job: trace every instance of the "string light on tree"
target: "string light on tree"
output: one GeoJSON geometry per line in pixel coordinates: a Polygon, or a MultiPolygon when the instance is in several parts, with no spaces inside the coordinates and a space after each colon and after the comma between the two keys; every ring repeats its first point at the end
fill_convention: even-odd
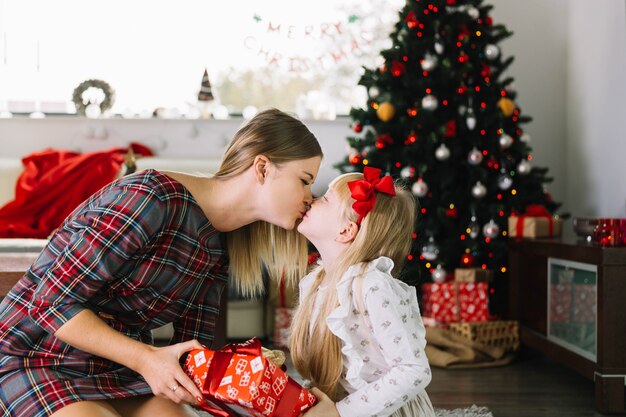
{"type": "Polygon", "coordinates": [[[429,72],[435,69],[438,63],[437,57],[429,54],[426,54],[424,58],[420,63],[422,70],[429,72]]]}

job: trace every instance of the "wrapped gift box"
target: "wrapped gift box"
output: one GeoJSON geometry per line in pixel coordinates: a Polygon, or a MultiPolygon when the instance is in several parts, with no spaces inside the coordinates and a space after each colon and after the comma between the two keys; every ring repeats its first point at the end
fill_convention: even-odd
{"type": "Polygon", "coordinates": [[[488,286],[486,282],[476,283],[462,283],[450,282],[448,283],[432,283],[422,285],[423,315],[433,319],[440,324],[455,322],[466,322],[485,321],[489,319],[488,308],[488,286]]]}
{"type": "Polygon", "coordinates": [[[422,297],[423,303],[422,314],[434,320],[438,323],[448,323],[458,321],[458,304],[455,283],[450,282],[446,283],[430,283],[422,285],[422,297]]]}
{"type": "Polygon", "coordinates": [[[572,321],[578,323],[595,323],[596,321],[597,306],[596,293],[596,286],[591,284],[575,284],[573,287],[573,304],[572,321]]]}
{"type": "Polygon", "coordinates": [[[469,323],[450,323],[449,329],[459,334],[472,341],[476,341],[491,346],[500,347],[507,351],[517,351],[520,345],[519,334],[519,323],[516,321],[503,321],[498,320],[494,321],[469,323]]]}
{"type": "Polygon", "coordinates": [[[233,416],[274,417],[296,417],[314,405],[316,401],[315,397],[262,355],[260,340],[255,338],[245,343],[229,345],[219,351],[214,351],[207,349],[194,349],[188,354],[184,368],[205,396],[206,403],[202,408],[213,414],[233,416]]]}
{"type": "Polygon", "coordinates": [[[543,217],[521,216],[512,216],[508,218],[508,236],[512,238],[516,237],[525,238],[533,238],[556,237],[561,235],[561,222],[559,219],[555,219],[543,217]],[[552,233],[550,233],[550,223],[552,223],[552,233]],[[518,233],[518,227],[521,228],[521,233],[518,233]],[[517,223],[522,222],[520,226],[517,223]]]}
{"type": "Polygon", "coordinates": [[[470,283],[483,282],[488,282],[492,281],[493,277],[493,271],[488,269],[476,268],[456,268],[455,271],[455,282],[466,282],[470,283]]]}
{"type": "Polygon", "coordinates": [[[550,298],[549,302],[550,316],[550,322],[560,323],[569,322],[572,320],[572,308],[573,288],[573,284],[570,283],[558,284],[550,284],[550,298]]]}
{"type": "Polygon", "coordinates": [[[481,282],[477,283],[456,283],[458,289],[459,309],[459,318],[461,322],[477,322],[486,321],[489,319],[488,304],[488,284],[485,282],[481,282]]]}
{"type": "Polygon", "coordinates": [[[283,307],[276,307],[275,311],[274,332],[274,343],[277,347],[284,348],[289,348],[289,340],[291,324],[293,316],[295,309],[291,308],[283,307]]]}

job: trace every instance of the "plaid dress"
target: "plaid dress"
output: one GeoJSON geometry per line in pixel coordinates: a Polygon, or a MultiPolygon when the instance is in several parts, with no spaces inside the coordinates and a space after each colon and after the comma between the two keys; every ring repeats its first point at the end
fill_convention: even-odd
{"type": "Polygon", "coordinates": [[[150,388],[139,374],[116,363],[73,348],[53,336],[54,332],[83,309],[93,310],[113,328],[134,339],[152,344],[151,329],[173,322],[175,331],[172,343],[195,339],[210,347],[218,316],[220,295],[227,283],[228,263],[223,237],[210,223],[190,193],[178,182],[155,170],[147,170],[115,181],[98,192],[76,209],[65,221],[31,267],[0,304],[0,409],[4,416],[46,416],[71,403],[82,400],[98,400],[151,394],[150,388]]]}

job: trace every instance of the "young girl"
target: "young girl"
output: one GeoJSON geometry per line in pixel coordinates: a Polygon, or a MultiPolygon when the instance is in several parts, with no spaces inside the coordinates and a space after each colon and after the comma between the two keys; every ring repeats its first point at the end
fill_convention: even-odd
{"type": "Polygon", "coordinates": [[[320,254],[321,266],[310,273],[300,282],[300,304],[292,323],[291,353],[296,369],[318,389],[313,390],[320,402],[304,415],[308,417],[325,416],[434,416],[434,411],[425,390],[431,379],[429,364],[424,352],[425,331],[420,315],[414,288],[394,279],[410,249],[416,209],[412,195],[394,184],[390,176],[380,177],[380,169],[366,167],[363,174],[357,173],[345,174],[335,179],[324,196],[316,200],[297,229],[312,242],[320,254]]]}

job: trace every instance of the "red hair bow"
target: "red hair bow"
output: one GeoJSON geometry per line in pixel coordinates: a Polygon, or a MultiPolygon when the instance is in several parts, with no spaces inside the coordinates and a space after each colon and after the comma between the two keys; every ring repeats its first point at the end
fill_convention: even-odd
{"type": "Polygon", "coordinates": [[[380,192],[392,196],[396,195],[392,178],[388,175],[380,178],[381,170],[377,168],[365,167],[363,173],[365,179],[352,181],[348,182],[352,198],[356,200],[351,207],[359,216],[356,224],[360,225],[362,220],[374,207],[376,200],[376,192],[380,192]]]}

